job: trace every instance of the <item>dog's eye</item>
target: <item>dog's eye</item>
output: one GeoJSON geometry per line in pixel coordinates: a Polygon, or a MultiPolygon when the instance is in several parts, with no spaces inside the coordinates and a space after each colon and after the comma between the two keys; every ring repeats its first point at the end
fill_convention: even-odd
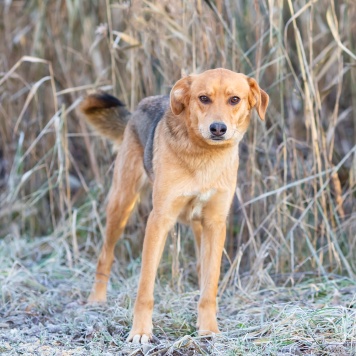
{"type": "Polygon", "coordinates": [[[229,99],[229,103],[232,105],[235,105],[239,103],[240,102],[240,98],[236,96],[234,96],[229,99]]]}
{"type": "Polygon", "coordinates": [[[204,95],[201,96],[199,96],[199,100],[203,103],[206,104],[210,102],[212,100],[208,99],[210,98],[204,95]]]}

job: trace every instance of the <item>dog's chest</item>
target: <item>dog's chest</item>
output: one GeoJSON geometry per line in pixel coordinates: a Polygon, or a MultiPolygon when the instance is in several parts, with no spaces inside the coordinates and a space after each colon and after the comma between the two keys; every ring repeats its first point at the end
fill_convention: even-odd
{"type": "Polygon", "coordinates": [[[216,189],[212,189],[203,192],[195,191],[183,194],[183,196],[189,198],[186,206],[180,217],[180,220],[185,223],[188,223],[193,220],[198,220],[202,218],[203,210],[205,206],[214,195],[216,193],[216,189]]]}

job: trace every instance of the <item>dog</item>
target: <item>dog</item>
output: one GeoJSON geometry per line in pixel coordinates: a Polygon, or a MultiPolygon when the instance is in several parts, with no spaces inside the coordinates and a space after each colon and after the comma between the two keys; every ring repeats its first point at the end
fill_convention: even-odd
{"type": "Polygon", "coordinates": [[[95,129],[115,142],[121,143],[115,163],[112,186],[108,196],[106,234],[97,265],[95,281],[88,302],[106,302],[107,284],[114,257],[114,248],[140,195],[140,191],[147,181],[152,182],[152,199],[153,207],[147,222],[143,247],[141,271],[133,316],[133,324],[127,340],[139,343],[148,343],[152,338],[152,316],[154,301],[153,297],[155,277],[168,233],[177,220],[192,227],[195,239],[198,278],[201,292],[198,307],[197,327],[199,335],[209,335],[219,332],[216,315],[217,307],[216,300],[221,261],[226,233],[226,221],[235,191],[239,161],[238,146],[249,125],[253,108],[264,121],[269,99],[268,94],[260,88],[255,79],[221,68],[181,78],[173,87],[169,96],[154,96],[143,99],[139,104],[136,111],[131,114],[119,100],[108,94],[101,92],[87,96],[80,105],[80,111],[95,129]]]}

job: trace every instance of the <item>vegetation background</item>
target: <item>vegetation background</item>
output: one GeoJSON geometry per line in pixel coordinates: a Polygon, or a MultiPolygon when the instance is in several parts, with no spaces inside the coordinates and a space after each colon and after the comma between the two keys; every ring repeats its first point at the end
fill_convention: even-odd
{"type": "Polygon", "coordinates": [[[356,238],[356,3],[352,0],[268,0],[263,1],[203,0],[188,1],[148,0],[117,1],[111,0],[4,0],[0,5],[0,353],[12,355],[164,354],[183,355],[203,354],[232,355],[356,355],[356,349],[356,238]],[[228,232],[219,293],[221,335],[210,340],[200,339],[195,333],[197,289],[191,232],[182,227],[169,237],[160,268],[156,291],[155,333],[161,342],[143,349],[124,342],[130,326],[132,308],[140,267],[140,253],[150,199],[143,199],[116,251],[107,306],[86,306],[85,301],[91,286],[105,224],[105,201],[110,181],[115,150],[108,142],[91,131],[76,113],[76,107],[85,93],[100,88],[116,95],[132,110],[144,96],[169,93],[171,87],[182,75],[222,66],[255,77],[271,97],[265,125],[255,117],[240,147],[241,162],[236,197],[228,223],[228,232]]]}

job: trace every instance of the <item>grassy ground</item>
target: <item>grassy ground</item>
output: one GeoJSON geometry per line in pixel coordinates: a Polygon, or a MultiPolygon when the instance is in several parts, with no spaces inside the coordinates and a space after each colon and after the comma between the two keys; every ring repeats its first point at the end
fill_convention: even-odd
{"type": "MultiPolygon", "coordinates": [[[[7,272],[1,276],[3,305],[0,309],[0,353],[5,355],[100,355],[123,354],[139,355],[145,352],[149,355],[304,355],[356,355],[356,282],[339,276],[330,276],[328,281],[322,281],[314,275],[297,276],[304,279],[294,287],[272,286],[256,291],[228,286],[219,298],[219,322],[222,334],[210,339],[199,338],[195,332],[196,306],[199,294],[195,283],[184,282],[184,290],[179,294],[167,279],[168,273],[161,270],[161,277],[156,285],[156,303],[154,317],[156,343],[142,348],[124,342],[130,328],[132,307],[138,278],[137,270],[139,261],[129,268],[115,264],[109,293],[108,304],[104,306],[86,306],[85,299],[91,286],[94,268],[91,258],[83,252],[78,262],[72,268],[68,267],[68,257],[65,245],[52,239],[37,238],[30,241],[5,239],[1,243],[1,266],[7,272]]],[[[187,275],[195,272],[188,269],[187,275]]],[[[167,251],[165,259],[170,258],[167,251]]]]}
{"type": "Polygon", "coordinates": [[[140,264],[140,254],[149,205],[144,198],[118,246],[107,306],[86,306],[85,301],[90,289],[105,227],[105,207],[115,153],[109,143],[90,131],[76,114],[76,106],[87,92],[100,88],[116,95],[132,110],[147,95],[168,94],[172,86],[183,74],[221,67],[243,72],[255,78],[271,98],[264,124],[254,117],[241,145],[238,187],[229,219],[219,296],[219,320],[222,334],[210,340],[198,338],[195,333],[196,304],[198,296],[191,234],[185,229],[170,238],[160,267],[156,291],[155,334],[160,341],[147,354],[286,355],[354,355],[356,338],[355,313],[356,245],[356,2],[350,0],[264,1],[198,0],[194,1],[146,0],[119,1],[109,0],[16,0],[0,2],[0,212],[0,354],[56,355],[75,354],[139,354],[134,345],[123,343],[129,329],[140,264]]]}

